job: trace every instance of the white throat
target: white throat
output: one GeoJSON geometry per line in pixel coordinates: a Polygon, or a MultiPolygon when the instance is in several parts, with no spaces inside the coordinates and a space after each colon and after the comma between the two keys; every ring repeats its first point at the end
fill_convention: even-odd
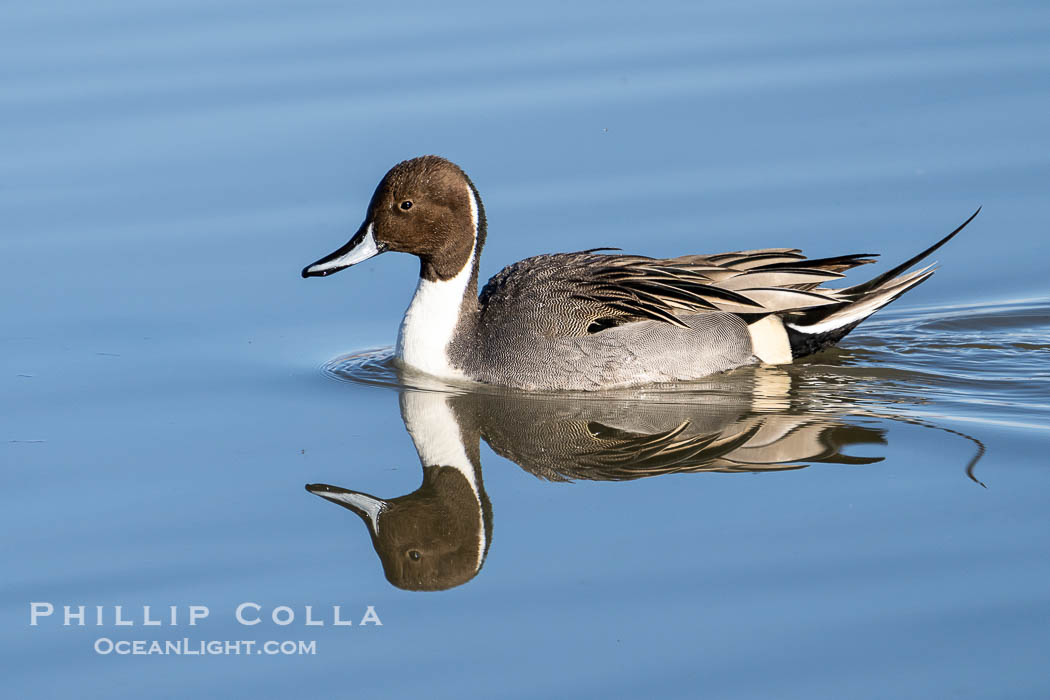
{"type": "Polygon", "coordinates": [[[397,342],[396,357],[404,365],[425,373],[442,378],[466,379],[464,372],[452,364],[449,355],[449,347],[459,320],[463,298],[470,281],[477,252],[478,207],[472,190],[467,186],[474,232],[474,244],[466,264],[456,276],[448,280],[431,281],[421,277],[414,295],[402,321],[397,342]]]}

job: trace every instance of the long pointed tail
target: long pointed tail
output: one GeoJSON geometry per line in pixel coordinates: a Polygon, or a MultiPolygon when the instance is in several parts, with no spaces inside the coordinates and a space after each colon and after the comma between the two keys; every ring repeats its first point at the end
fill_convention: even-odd
{"type": "Polygon", "coordinates": [[[841,290],[839,295],[849,300],[842,304],[815,308],[792,320],[784,319],[792,354],[796,358],[811,354],[837,342],[868,317],[932,276],[935,270],[934,264],[907,274],[901,274],[927,257],[953,238],[974,219],[981,210],[980,206],[969,218],[949,234],[927,249],[887,272],[861,284],[841,290]]]}

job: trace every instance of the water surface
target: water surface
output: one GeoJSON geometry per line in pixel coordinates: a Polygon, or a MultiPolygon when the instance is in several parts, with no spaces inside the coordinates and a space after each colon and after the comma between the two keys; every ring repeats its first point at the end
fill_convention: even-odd
{"type": "Polygon", "coordinates": [[[1047,520],[1050,297],[1041,235],[1050,216],[1047,114],[1050,109],[1050,12],[1044,3],[543,3],[513,6],[162,1],[10,5],[1,23],[0,264],[3,525],[8,535],[0,607],[5,686],[12,696],[140,697],[144,695],[523,697],[1046,697],[1050,575],[1047,520]],[[300,280],[302,266],[339,245],[357,228],[375,183],[394,162],[432,151],[461,163],[481,190],[491,227],[481,274],[537,252],[611,246],[654,256],[793,245],[813,256],[875,251],[886,261],[857,272],[874,275],[938,239],[982,204],[981,216],[937,256],[941,271],[829,352],[784,369],[743,369],[694,386],[656,387],[608,397],[527,396],[442,386],[392,374],[381,356],[345,357],[392,344],[418,270],[410,258],[387,255],[328,280],[300,280]],[[392,576],[361,517],[303,490],[321,483],[410,505],[403,529],[458,534],[430,547],[462,553],[446,577],[392,576]],[[29,602],[136,607],[207,604],[212,615],[200,628],[28,625],[29,602]],[[316,640],[314,656],[100,656],[92,650],[96,638],[316,640]],[[429,472],[414,437],[447,433],[472,470],[429,472]],[[384,625],[332,626],[334,604],[357,623],[371,604],[384,625]],[[245,628],[232,615],[244,600],[261,604],[265,622],[245,628]],[[283,604],[298,611],[296,623],[278,627],[265,614],[283,604]],[[307,604],[330,621],[321,628],[301,624],[307,604]],[[440,591],[404,590],[423,578],[440,591]]]}

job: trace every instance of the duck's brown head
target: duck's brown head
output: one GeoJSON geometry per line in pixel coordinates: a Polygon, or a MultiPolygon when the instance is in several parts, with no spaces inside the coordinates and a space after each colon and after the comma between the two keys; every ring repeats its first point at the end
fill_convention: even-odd
{"type": "Polygon", "coordinates": [[[415,255],[421,259],[421,277],[434,281],[450,279],[477,258],[484,241],[485,217],[480,198],[472,182],[457,165],[441,157],[428,155],[401,162],[392,168],[380,182],[369,204],[365,219],[358,231],[344,246],[303,269],[302,277],[328,275],[387,251],[405,252],[415,255]]]}

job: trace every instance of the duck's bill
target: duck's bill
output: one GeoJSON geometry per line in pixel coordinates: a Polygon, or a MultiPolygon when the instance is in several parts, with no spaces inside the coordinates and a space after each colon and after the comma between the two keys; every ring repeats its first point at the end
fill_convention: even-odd
{"type": "Polygon", "coordinates": [[[364,520],[374,534],[378,535],[379,523],[379,515],[388,508],[388,502],[361,492],[352,491],[341,487],[324,484],[306,484],[306,490],[329,501],[353,511],[364,520]]]}
{"type": "Polygon", "coordinates": [[[366,222],[346,244],[337,250],[303,269],[301,274],[303,278],[314,276],[326,276],[373,257],[385,251],[385,246],[376,243],[372,222],[366,222]]]}

